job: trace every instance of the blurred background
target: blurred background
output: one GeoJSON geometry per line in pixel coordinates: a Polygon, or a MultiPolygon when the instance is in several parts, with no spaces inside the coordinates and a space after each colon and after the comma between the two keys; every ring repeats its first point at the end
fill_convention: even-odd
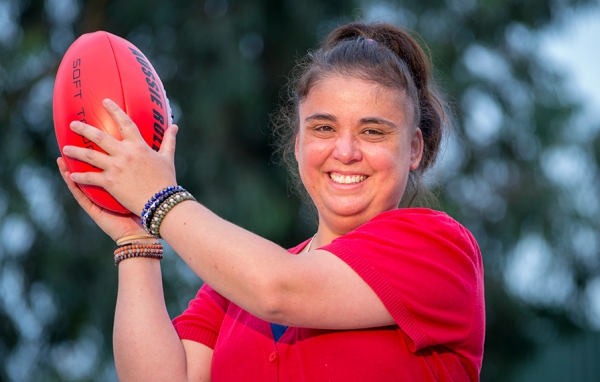
{"type": "MultiPolygon", "coordinates": [[[[455,110],[453,135],[445,142],[443,158],[427,180],[439,194],[440,208],[470,228],[481,246],[486,270],[487,334],[481,381],[600,381],[600,185],[598,170],[600,147],[600,48],[600,5],[597,0],[388,0],[305,0],[168,0],[0,0],[0,381],[115,381],[111,336],[117,281],[111,253],[114,244],[79,210],[57,172],[55,160],[59,153],[53,130],[52,95],[55,73],[65,50],[80,34],[101,29],[129,39],[149,57],[165,84],[180,130],[176,162],[179,182],[217,214],[287,247],[311,236],[315,230],[307,211],[290,191],[288,175],[271,155],[269,115],[278,106],[281,89],[295,61],[337,24],[357,19],[386,21],[416,31],[429,47],[439,82],[455,110]]],[[[163,262],[166,299],[172,317],[182,311],[202,283],[171,251],[163,262]]]]}

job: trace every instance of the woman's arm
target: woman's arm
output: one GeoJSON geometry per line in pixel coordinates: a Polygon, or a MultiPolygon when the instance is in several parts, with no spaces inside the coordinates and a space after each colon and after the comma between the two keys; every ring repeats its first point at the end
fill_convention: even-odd
{"type": "Polygon", "coordinates": [[[213,350],[201,344],[185,347],[173,327],[165,306],[160,269],[160,262],[154,259],[136,258],[123,261],[119,264],[119,282],[113,339],[115,363],[120,381],[210,381],[210,362],[213,350]],[[195,353],[192,362],[188,365],[188,351],[195,353]]]}
{"type": "Polygon", "coordinates": [[[165,306],[161,277],[160,262],[154,259],[136,258],[123,261],[119,264],[119,282],[113,337],[115,364],[120,381],[210,381],[210,364],[213,350],[204,345],[189,341],[182,343],[173,327],[165,306]]]}
{"type": "Polygon", "coordinates": [[[380,299],[359,275],[335,255],[323,250],[312,251],[298,255],[292,255],[276,244],[224,220],[196,202],[187,201],[175,206],[166,216],[161,225],[161,235],[190,267],[207,283],[225,297],[263,320],[292,326],[335,329],[347,329],[393,325],[394,321],[380,299]]]}
{"type": "MultiPolygon", "coordinates": [[[[119,280],[113,342],[116,366],[120,381],[210,381],[210,364],[213,350],[201,344],[188,341],[182,343],[174,329],[165,307],[160,267],[160,262],[155,259],[137,258],[122,261],[118,266],[119,280]]],[[[74,197],[86,213],[114,240],[127,236],[143,234],[144,230],[139,223],[139,218],[133,215],[121,215],[111,213],[98,207],[90,201],[70,178],[68,169],[64,160],[59,157],[58,164],[60,173],[74,197]]],[[[146,240],[152,242],[156,240],[146,240]]]]}

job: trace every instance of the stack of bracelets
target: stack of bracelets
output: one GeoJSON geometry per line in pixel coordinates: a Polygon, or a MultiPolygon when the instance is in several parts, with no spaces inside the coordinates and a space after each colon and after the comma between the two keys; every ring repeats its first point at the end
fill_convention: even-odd
{"type": "Polygon", "coordinates": [[[163,258],[163,247],[160,242],[152,243],[147,243],[133,242],[131,243],[117,245],[114,250],[114,262],[115,266],[118,266],[120,262],[126,259],[138,257],[151,258],[157,259],[159,260],[163,258]]]}
{"type": "Polygon", "coordinates": [[[187,191],[180,186],[170,186],[155,194],[147,203],[141,215],[141,223],[145,230],[152,236],[156,238],[161,238],[159,230],[160,230],[160,226],[165,216],[173,207],[182,202],[188,200],[195,200],[195,198],[187,191]]]}
{"type": "Polygon", "coordinates": [[[149,235],[137,235],[124,237],[116,241],[117,245],[114,249],[114,262],[116,266],[123,260],[136,257],[152,258],[160,260],[163,256],[163,247],[160,242],[150,243],[141,243],[138,241],[122,244],[123,241],[138,239],[149,239],[151,238],[160,239],[160,226],[165,216],[173,207],[182,202],[188,200],[196,200],[191,194],[180,186],[170,186],[158,192],[149,200],[141,214],[141,224],[149,235]]]}

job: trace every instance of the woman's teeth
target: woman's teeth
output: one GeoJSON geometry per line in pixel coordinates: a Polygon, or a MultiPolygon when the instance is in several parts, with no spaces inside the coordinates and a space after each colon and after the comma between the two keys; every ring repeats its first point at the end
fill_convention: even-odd
{"type": "Polygon", "coordinates": [[[342,184],[349,184],[358,183],[364,181],[367,177],[368,176],[362,175],[343,175],[332,173],[330,173],[330,177],[334,182],[342,184]]]}

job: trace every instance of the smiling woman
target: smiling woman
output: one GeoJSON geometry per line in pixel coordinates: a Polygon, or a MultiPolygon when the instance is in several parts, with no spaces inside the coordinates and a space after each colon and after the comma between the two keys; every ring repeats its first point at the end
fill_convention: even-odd
{"type": "Polygon", "coordinates": [[[288,250],[226,221],[213,214],[176,183],[174,161],[176,126],[168,127],[158,153],[147,146],[132,121],[112,101],[103,102],[119,126],[124,140],[117,140],[83,123],[72,123],[72,130],[99,145],[106,154],[66,145],[64,154],[102,169],[98,173],[69,173],[62,158],[58,160],[60,171],[79,204],[117,244],[114,263],[119,264],[119,285],[114,331],[115,362],[121,380],[186,381],[214,380],[383,381],[457,381],[478,380],[482,362],[484,331],[483,270],[480,251],[470,232],[446,214],[426,208],[408,208],[422,189],[421,176],[434,162],[447,118],[432,81],[429,60],[411,35],[390,25],[353,23],[334,29],[318,49],[300,63],[297,80],[292,83],[289,107],[282,108],[276,133],[281,139],[281,150],[317,208],[319,223],[315,236],[288,250]],[[164,304],[159,260],[163,252],[157,238],[163,238],[206,283],[186,310],[171,322],[164,304]],[[116,216],[95,206],[79,189],[75,182],[103,187],[136,216],[116,216]]]}

